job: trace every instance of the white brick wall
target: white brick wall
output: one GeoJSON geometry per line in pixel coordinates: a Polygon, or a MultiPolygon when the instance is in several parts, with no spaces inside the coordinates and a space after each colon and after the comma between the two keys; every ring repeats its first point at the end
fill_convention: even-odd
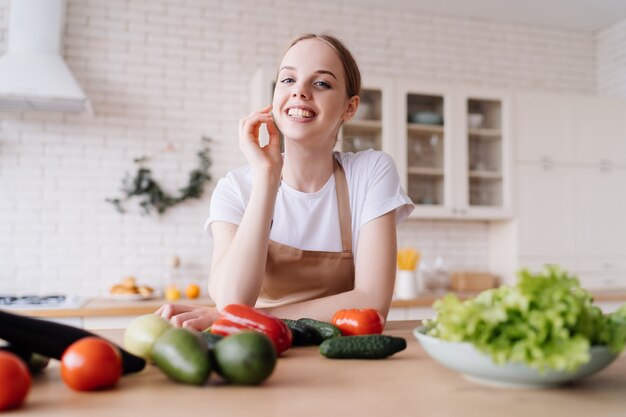
{"type": "Polygon", "coordinates": [[[620,22],[600,31],[596,35],[597,63],[597,82],[599,94],[626,98],[626,18],[620,22]]]}
{"type": "MultiPolygon", "coordinates": [[[[157,178],[173,192],[186,181],[187,174],[193,166],[201,135],[213,137],[214,178],[243,163],[236,144],[237,120],[248,112],[249,80],[258,65],[275,66],[286,42],[300,32],[329,30],[346,40],[367,73],[439,81],[455,80],[468,83],[558,91],[592,93],[596,85],[594,35],[582,32],[539,28],[423,14],[380,6],[360,10],[328,0],[296,5],[285,0],[264,1],[194,0],[172,2],[164,0],[69,0],[64,51],[67,61],[93,102],[96,116],[0,111],[0,292],[33,292],[66,291],[87,295],[99,293],[126,274],[134,274],[143,282],[159,285],[166,257],[178,253],[187,267],[186,275],[207,279],[211,245],[200,229],[207,212],[210,194],[158,218],[145,218],[134,214],[120,215],[103,199],[117,195],[121,177],[132,165],[131,158],[145,154],[155,155],[152,167],[157,178]],[[161,152],[171,143],[175,152],[161,152]]],[[[404,224],[399,231],[399,244],[419,246],[428,262],[440,253],[453,266],[479,268],[487,266],[487,224],[421,221],[404,224]]],[[[0,52],[5,51],[9,0],[0,0],[0,52]]]]}

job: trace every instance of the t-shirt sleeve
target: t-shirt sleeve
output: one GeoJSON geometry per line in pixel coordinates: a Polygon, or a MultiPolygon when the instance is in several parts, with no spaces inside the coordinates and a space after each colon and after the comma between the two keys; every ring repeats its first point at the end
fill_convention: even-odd
{"type": "Polygon", "coordinates": [[[385,214],[396,209],[396,225],[405,220],[415,207],[413,203],[401,187],[398,173],[393,159],[387,154],[383,152],[374,152],[368,163],[368,167],[369,177],[366,196],[362,210],[361,219],[361,226],[372,220],[385,214]]]}
{"type": "Polygon", "coordinates": [[[204,225],[204,231],[210,234],[210,226],[212,222],[221,221],[239,225],[245,211],[245,207],[240,188],[237,183],[233,175],[229,173],[226,177],[219,180],[212,194],[210,202],[210,214],[204,225]]]}

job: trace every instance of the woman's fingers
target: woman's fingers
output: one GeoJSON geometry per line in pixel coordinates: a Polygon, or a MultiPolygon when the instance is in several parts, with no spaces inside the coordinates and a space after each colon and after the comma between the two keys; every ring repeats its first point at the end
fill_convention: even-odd
{"type": "Polygon", "coordinates": [[[164,304],[153,314],[160,316],[166,320],[170,320],[174,316],[178,314],[191,311],[198,306],[179,305],[173,304],[164,304]]]}
{"type": "Polygon", "coordinates": [[[197,318],[198,316],[202,314],[201,311],[188,311],[190,312],[185,312],[174,315],[170,320],[173,326],[178,327],[183,327],[183,324],[187,321],[197,318]]]}
{"type": "Polygon", "coordinates": [[[183,321],[182,326],[183,328],[195,330],[199,331],[203,331],[210,327],[213,322],[214,321],[205,316],[200,316],[183,321]]]}
{"type": "Polygon", "coordinates": [[[260,113],[252,115],[243,121],[241,128],[240,140],[244,142],[251,141],[258,143],[259,129],[262,124],[266,124],[273,123],[272,116],[268,113],[260,113]]]}

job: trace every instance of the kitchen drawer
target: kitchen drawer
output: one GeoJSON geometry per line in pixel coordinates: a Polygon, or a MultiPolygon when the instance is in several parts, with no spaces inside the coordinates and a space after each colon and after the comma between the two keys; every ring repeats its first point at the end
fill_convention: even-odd
{"type": "Polygon", "coordinates": [[[582,287],[589,290],[600,289],[604,290],[609,289],[622,289],[626,288],[626,274],[623,272],[604,272],[582,271],[577,273],[582,287]]]}
{"type": "Polygon", "coordinates": [[[521,256],[519,268],[526,268],[534,273],[542,271],[546,264],[552,264],[560,267],[571,274],[575,274],[579,270],[577,261],[572,257],[539,257],[521,256]]]}
{"type": "Polygon", "coordinates": [[[621,272],[623,276],[626,271],[626,259],[617,259],[595,260],[590,260],[582,259],[578,261],[578,269],[581,271],[591,271],[614,272],[621,272]]]}
{"type": "Polygon", "coordinates": [[[418,320],[431,319],[436,316],[436,312],[433,308],[419,307],[417,308],[408,308],[407,315],[407,320],[418,320]]]}

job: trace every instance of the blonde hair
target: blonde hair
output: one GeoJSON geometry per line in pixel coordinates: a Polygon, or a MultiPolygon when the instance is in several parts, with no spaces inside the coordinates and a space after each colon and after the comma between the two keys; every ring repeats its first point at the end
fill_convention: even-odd
{"type": "Polygon", "coordinates": [[[344,43],[334,36],[329,34],[321,34],[307,33],[298,36],[291,41],[285,51],[284,56],[288,50],[300,41],[311,39],[316,39],[324,42],[331,47],[340,59],[346,76],[346,93],[349,98],[360,95],[361,91],[361,74],[357,63],[353,56],[344,43]]]}

